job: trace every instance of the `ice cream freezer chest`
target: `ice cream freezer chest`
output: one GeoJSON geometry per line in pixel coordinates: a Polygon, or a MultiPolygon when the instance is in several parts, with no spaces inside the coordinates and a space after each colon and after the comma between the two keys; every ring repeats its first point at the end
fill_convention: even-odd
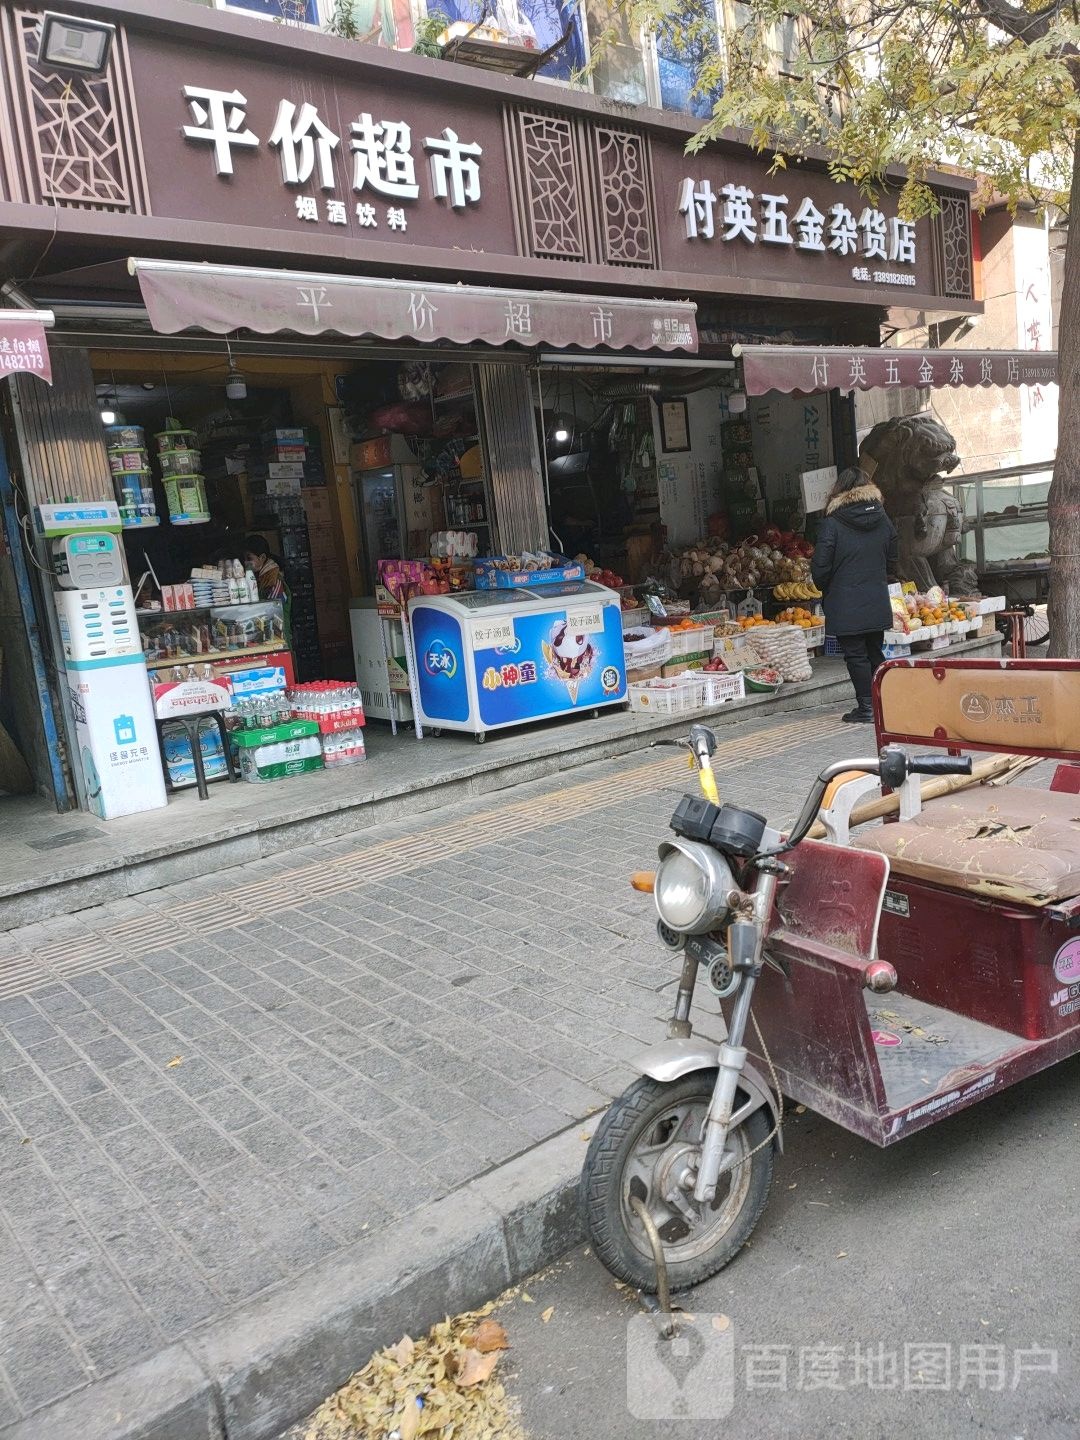
{"type": "Polygon", "coordinates": [[[422,724],[431,728],[462,730],[482,737],[488,731],[625,703],[627,697],[620,600],[617,592],[584,580],[505,591],[481,591],[414,597],[409,606],[422,724]]]}

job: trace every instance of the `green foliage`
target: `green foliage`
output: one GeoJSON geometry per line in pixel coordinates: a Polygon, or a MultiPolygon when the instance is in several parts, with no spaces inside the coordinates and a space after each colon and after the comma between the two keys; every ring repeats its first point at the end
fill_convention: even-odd
{"type": "MultiPolygon", "coordinates": [[[[834,179],[854,183],[871,198],[885,188],[899,188],[902,213],[913,219],[934,206],[933,195],[924,181],[931,170],[952,169],[979,177],[981,201],[1000,196],[1014,206],[1026,200],[1063,202],[1067,193],[1080,111],[1080,21],[1071,5],[1025,8],[1008,0],[755,0],[754,6],[732,6],[738,18],[712,46],[697,78],[698,94],[723,93],[688,148],[696,150],[730,130],[741,131],[755,149],[773,154],[776,169],[789,158],[824,152],[834,179]],[[783,23],[799,37],[781,58],[778,29],[783,23]],[[898,166],[906,170],[904,182],[886,178],[898,166]]],[[[629,0],[630,20],[656,32],[700,17],[703,7],[686,0],[629,0]]]]}
{"type": "Polygon", "coordinates": [[[438,36],[446,29],[449,22],[447,16],[442,12],[435,10],[418,19],[415,25],[415,39],[412,49],[414,53],[440,59],[442,53],[438,43],[438,36]]]}
{"type": "Polygon", "coordinates": [[[326,27],[328,33],[347,39],[361,39],[361,33],[356,21],[353,0],[334,0],[334,8],[326,27]]]}

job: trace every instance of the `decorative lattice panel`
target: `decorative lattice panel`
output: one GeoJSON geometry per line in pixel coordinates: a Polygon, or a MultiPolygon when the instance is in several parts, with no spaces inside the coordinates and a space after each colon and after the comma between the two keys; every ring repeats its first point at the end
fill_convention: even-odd
{"type": "Polygon", "coordinates": [[[145,183],[140,164],[124,34],[118,28],[104,75],[61,74],[38,64],[41,14],[32,10],[9,11],[10,18],[3,31],[4,71],[13,94],[24,97],[17,109],[17,123],[22,134],[20,174],[12,185],[31,203],[50,203],[66,207],[146,213],[145,183]]]}
{"type": "Polygon", "coordinates": [[[607,263],[651,267],[657,264],[657,246],[651,198],[651,178],[647,137],[634,132],[596,126],[592,131],[598,192],[598,215],[602,257],[607,263]]]}
{"type": "Polygon", "coordinates": [[[567,118],[522,111],[517,114],[517,121],[524,199],[524,221],[529,253],[537,257],[577,260],[586,259],[585,227],[582,214],[580,172],[573,122],[567,118]]]}
{"type": "Polygon", "coordinates": [[[970,299],[973,294],[973,263],[970,204],[967,194],[946,194],[941,196],[941,207],[934,220],[935,247],[938,270],[938,280],[944,295],[951,298],[970,299]]]}

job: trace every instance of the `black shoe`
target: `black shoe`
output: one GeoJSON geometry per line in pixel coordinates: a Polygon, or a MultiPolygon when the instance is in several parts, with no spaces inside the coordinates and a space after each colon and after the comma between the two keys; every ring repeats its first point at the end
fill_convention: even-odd
{"type": "Polygon", "coordinates": [[[841,717],[844,722],[856,724],[873,724],[874,720],[872,709],[867,707],[858,706],[851,711],[846,713],[841,717]]]}

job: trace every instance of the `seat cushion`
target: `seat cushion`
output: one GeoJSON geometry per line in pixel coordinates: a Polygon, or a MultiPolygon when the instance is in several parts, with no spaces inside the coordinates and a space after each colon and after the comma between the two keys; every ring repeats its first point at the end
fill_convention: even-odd
{"type": "Polygon", "coordinates": [[[860,831],[858,844],[888,856],[893,870],[902,875],[1018,903],[1043,906],[1080,895],[1080,796],[1026,788],[980,787],[928,801],[916,819],[860,831]]]}

